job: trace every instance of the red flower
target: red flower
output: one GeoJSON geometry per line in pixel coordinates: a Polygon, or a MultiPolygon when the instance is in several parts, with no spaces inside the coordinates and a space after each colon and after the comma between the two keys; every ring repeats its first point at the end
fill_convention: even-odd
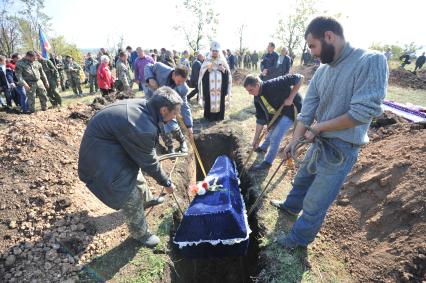
{"type": "Polygon", "coordinates": [[[203,182],[202,180],[201,185],[205,190],[208,190],[209,186],[208,182],[204,181],[203,182]]]}

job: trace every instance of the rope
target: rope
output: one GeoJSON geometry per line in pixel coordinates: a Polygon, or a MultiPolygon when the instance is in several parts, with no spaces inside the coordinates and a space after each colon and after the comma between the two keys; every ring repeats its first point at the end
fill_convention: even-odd
{"type": "MultiPolygon", "coordinates": [[[[172,168],[169,174],[169,178],[171,179],[172,174],[176,166],[178,159],[179,156],[178,156],[173,164],[172,168]]],[[[164,191],[165,187],[163,187],[159,195],[156,199],[158,202],[158,200],[162,195],[164,191]]],[[[153,205],[145,215],[146,218],[151,212],[153,210],[154,206],[153,205]]],[[[179,205],[178,203],[178,206],[180,209],[179,205]]]]}
{"type": "Polygon", "coordinates": [[[282,160],[276,169],[266,185],[259,195],[256,199],[255,201],[248,212],[248,217],[250,217],[250,216],[258,205],[265,194],[267,190],[267,189],[275,176],[281,167],[288,159],[282,159],[282,160]]]}
{"type": "MultiPolygon", "coordinates": [[[[317,170],[317,165],[318,159],[321,154],[324,161],[327,165],[335,166],[337,167],[343,164],[344,158],[343,154],[340,149],[326,139],[317,135],[314,139],[314,147],[312,157],[307,163],[307,171],[311,174],[316,174],[317,170]],[[325,152],[325,147],[327,146],[332,149],[332,153],[336,158],[335,162],[331,161],[327,156],[325,152]]],[[[248,213],[249,217],[258,205],[265,194],[272,180],[275,176],[281,167],[287,159],[283,158],[266,185],[251,207],[248,213]]],[[[297,150],[306,144],[311,143],[302,137],[297,140],[295,145],[291,149],[291,156],[298,166],[303,165],[305,161],[297,158],[297,150]]],[[[312,130],[309,127],[308,130],[312,130]]]]}
{"type": "Polygon", "coordinates": [[[340,149],[326,139],[319,136],[315,136],[313,143],[313,150],[312,157],[307,161],[302,160],[297,158],[297,150],[306,144],[311,143],[303,137],[299,138],[296,143],[291,149],[291,156],[294,160],[298,166],[304,165],[304,163],[307,163],[307,171],[311,174],[317,174],[317,167],[318,159],[321,155],[323,160],[327,165],[338,167],[343,164],[344,158],[343,154],[340,149]],[[332,162],[325,152],[326,145],[332,150],[332,155],[337,158],[332,162]]]}
{"type": "MultiPolygon", "coordinates": [[[[197,160],[200,166],[203,173],[204,177],[206,177],[206,171],[204,167],[198,150],[196,146],[195,141],[193,137],[193,135],[189,135],[189,140],[193,149],[197,160]]],[[[177,114],[177,118],[182,127],[188,132],[189,132],[187,127],[184,123],[181,116],[177,114]]]]}
{"type": "Polygon", "coordinates": [[[171,153],[162,155],[158,157],[158,161],[160,162],[168,159],[173,159],[179,157],[184,157],[188,156],[188,153],[184,153],[174,152],[176,153],[171,153]]]}

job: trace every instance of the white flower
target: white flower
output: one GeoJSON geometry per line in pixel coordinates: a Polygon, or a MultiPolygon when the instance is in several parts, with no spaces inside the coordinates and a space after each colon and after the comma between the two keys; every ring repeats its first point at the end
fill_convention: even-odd
{"type": "Polygon", "coordinates": [[[206,194],[206,190],[202,187],[199,187],[197,195],[198,193],[198,195],[202,195],[206,194]]]}

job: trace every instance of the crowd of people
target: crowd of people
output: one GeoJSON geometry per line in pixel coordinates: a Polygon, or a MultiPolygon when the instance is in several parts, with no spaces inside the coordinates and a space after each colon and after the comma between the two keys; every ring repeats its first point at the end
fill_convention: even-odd
{"type": "MultiPolygon", "coordinates": [[[[164,48],[146,51],[139,46],[134,51],[130,45],[124,50],[119,49],[114,58],[105,48],[101,48],[97,54],[87,53],[81,65],[71,56],[64,53],[64,58],[60,55],[50,54],[50,59],[45,59],[38,51],[28,51],[22,59],[20,54],[13,54],[10,59],[0,55],[0,94],[0,105],[4,110],[29,114],[35,112],[35,97],[40,99],[41,110],[47,110],[47,99],[50,103],[52,108],[62,106],[62,100],[58,90],[64,90],[71,88],[75,96],[80,97],[84,95],[81,85],[87,82],[89,86],[89,96],[99,91],[103,96],[115,91],[131,92],[134,83],[146,94],[148,90],[148,85],[145,78],[145,67],[149,64],[161,63],[171,68],[182,67],[186,68],[189,72],[187,83],[193,89],[188,95],[189,100],[199,93],[199,74],[202,64],[208,56],[207,52],[197,52],[191,53],[186,50],[180,53],[175,50],[170,51],[164,48]],[[115,77],[111,71],[116,68],[115,77]],[[23,64],[17,64],[19,60],[23,64]]],[[[293,61],[287,54],[287,48],[282,48],[280,56],[274,51],[275,45],[270,43],[266,52],[259,61],[260,54],[255,51],[251,52],[245,51],[240,54],[234,54],[230,49],[218,50],[217,56],[222,62],[226,62],[227,70],[231,75],[239,68],[257,71],[260,62],[260,69],[264,80],[288,74],[293,61]]],[[[207,99],[207,103],[201,103],[209,105],[210,101],[207,96],[202,96],[201,99],[207,99]]],[[[228,91],[230,93],[232,77],[230,76],[228,91]]],[[[212,116],[206,113],[206,118],[212,116]]],[[[214,102],[212,107],[216,107],[214,102]]]]}

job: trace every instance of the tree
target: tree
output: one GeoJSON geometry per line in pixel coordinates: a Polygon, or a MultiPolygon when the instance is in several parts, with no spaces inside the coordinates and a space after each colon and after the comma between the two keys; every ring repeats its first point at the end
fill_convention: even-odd
{"type": "Polygon", "coordinates": [[[12,5],[11,0],[2,0],[1,2],[2,4],[0,12],[0,54],[4,55],[9,56],[14,53],[19,44],[19,32],[18,23],[15,17],[10,16],[8,13],[12,5]]]}
{"type": "Polygon", "coordinates": [[[212,9],[213,5],[211,0],[184,0],[182,4],[183,10],[181,14],[183,19],[186,19],[174,27],[175,29],[183,34],[186,43],[193,52],[198,51],[206,44],[205,39],[212,40],[216,34],[216,27],[218,23],[218,14],[212,9]]]}
{"type": "Polygon", "coordinates": [[[248,49],[243,46],[243,41],[244,31],[246,27],[246,24],[242,24],[238,27],[239,45],[239,55],[242,56],[247,50],[248,49]]]}
{"type": "Polygon", "coordinates": [[[295,11],[290,14],[284,19],[280,19],[278,23],[278,27],[275,34],[276,37],[280,43],[288,48],[290,56],[293,57],[295,56],[295,50],[298,48],[302,48],[302,44],[304,44],[304,34],[306,26],[308,22],[313,16],[317,11],[314,7],[316,6],[316,0],[296,0],[294,4],[295,4],[295,8],[289,10],[295,11]]]}
{"type": "Polygon", "coordinates": [[[22,35],[23,47],[27,49],[34,50],[39,49],[40,45],[38,33],[39,26],[41,25],[45,31],[50,30],[50,17],[42,11],[45,7],[44,0],[20,0],[23,6],[20,12],[21,17],[19,21],[21,34],[22,35]]]}
{"type": "Polygon", "coordinates": [[[83,55],[76,45],[74,44],[67,43],[64,37],[65,36],[57,36],[59,37],[52,38],[50,39],[50,43],[55,54],[64,56],[68,55],[72,57],[73,57],[76,62],[81,62],[83,59],[83,55]]]}
{"type": "Polygon", "coordinates": [[[391,50],[392,54],[392,59],[399,59],[399,57],[406,53],[411,55],[416,53],[418,50],[422,49],[422,46],[419,46],[412,42],[408,44],[402,44],[404,45],[396,44],[382,44],[378,42],[375,42],[370,45],[369,49],[385,52],[389,49],[391,50]]]}
{"type": "Polygon", "coordinates": [[[17,17],[8,15],[8,12],[11,6],[11,1],[9,0],[2,1],[3,6],[1,7],[0,16],[0,53],[9,57],[16,52],[19,46],[20,41],[19,22],[17,17]]]}

